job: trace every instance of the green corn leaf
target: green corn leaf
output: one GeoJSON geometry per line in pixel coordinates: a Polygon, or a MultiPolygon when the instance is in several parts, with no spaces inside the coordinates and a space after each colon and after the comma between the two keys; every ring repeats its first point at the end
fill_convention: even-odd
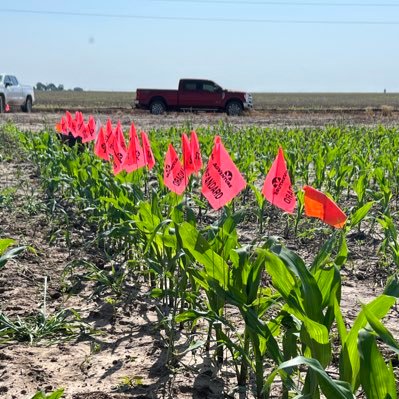
{"type": "Polygon", "coordinates": [[[64,389],[59,389],[48,395],[42,392],[41,391],[36,393],[31,399],[58,399],[62,397],[64,393],[64,389]]]}
{"type": "MultiPolygon", "coordinates": [[[[307,317],[317,322],[322,322],[323,318],[322,308],[321,310],[322,302],[322,296],[313,275],[309,271],[301,258],[293,252],[279,245],[274,245],[271,249],[284,263],[287,268],[296,276],[298,277],[300,281],[301,301],[305,310],[307,317]]],[[[269,273],[270,268],[268,268],[269,273]]]]}
{"type": "Polygon", "coordinates": [[[399,296],[399,281],[398,276],[394,275],[391,275],[387,280],[386,286],[383,293],[386,295],[388,295],[393,296],[398,298],[399,296]]]}
{"type": "MultiPolygon", "coordinates": [[[[340,361],[339,366],[341,379],[351,384],[354,392],[356,391],[360,383],[359,378],[360,362],[357,344],[359,331],[366,326],[367,320],[364,309],[363,309],[357,317],[351,329],[347,335],[340,354],[340,361]]],[[[368,304],[363,306],[378,319],[383,318],[396,301],[394,297],[385,295],[381,295],[368,304]]]]}
{"type": "Polygon", "coordinates": [[[222,257],[212,250],[207,242],[200,234],[197,229],[188,223],[186,222],[176,226],[176,231],[179,235],[184,248],[188,250],[194,258],[197,261],[204,266],[206,273],[208,277],[215,280],[222,288],[226,289],[228,284],[229,276],[229,269],[227,264],[222,257]]]}
{"type": "Polygon", "coordinates": [[[347,243],[346,237],[344,233],[342,233],[340,239],[339,247],[338,252],[334,261],[335,265],[339,267],[341,267],[346,261],[349,253],[347,243]]]}
{"type": "Polygon", "coordinates": [[[271,277],[273,282],[273,285],[287,303],[289,307],[299,314],[303,314],[304,310],[300,300],[300,293],[298,285],[294,277],[281,259],[275,254],[269,251],[260,249],[258,253],[264,256],[266,269],[268,273],[271,277]]]}
{"type": "Polygon", "coordinates": [[[265,250],[258,251],[264,255],[266,262],[266,268],[272,279],[273,285],[283,297],[287,304],[286,310],[302,321],[301,338],[307,346],[307,351],[310,351],[311,356],[317,358],[323,365],[327,365],[331,359],[331,345],[329,341],[329,336],[327,328],[322,324],[323,318],[321,310],[322,302],[322,296],[313,277],[309,274],[301,259],[298,263],[298,257],[287,257],[287,263],[291,262],[291,268],[279,257],[275,253],[265,250]],[[317,321],[313,319],[315,312],[313,312],[309,315],[306,308],[301,304],[306,301],[305,294],[314,291],[314,287],[310,288],[307,293],[305,288],[314,284],[317,290],[319,301],[312,306],[320,311],[320,317],[317,321]],[[299,278],[296,277],[292,269],[302,276],[304,282],[300,288],[299,284],[299,278]]]}
{"type": "Polygon", "coordinates": [[[350,224],[351,228],[355,227],[358,224],[364,219],[374,204],[374,201],[369,201],[371,202],[368,202],[358,209],[351,215],[350,220],[350,224]]]}
{"type": "Polygon", "coordinates": [[[387,366],[377,346],[375,336],[363,329],[359,332],[358,343],[358,347],[360,358],[362,365],[360,369],[360,381],[368,399],[397,399],[395,375],[393,373],[392,368],[387,366]]]}
{"type": "Polygon", "coordinates": [[[304,316],[300,335],[302,343],[304,343],[307,347],[305,350],[305,354],[310,356],[316,359],[325,367],[330,363],[332,355],[331,344],[329,338],[329,334],[327,328],[323,325],[312,320],[304,316]]]}
{"type": "Polygon", "coordinates": [[[310,267],[311,272],[314,274],[314,272],[326,264],[329,260],[333,250],[335,243],[337,239],[337,233],[335,232],[322,246],[321,248],[315,257],[310,267]]]}
{"type": "Polygon", "coordinates": [[[0,255],[2,255],[8,247],[9,247],[15,243],[15,240],[13,239],[0,239],[0,255]]]}
{"type": "Polygon", "coordinates": [[[175,321],[178,323],[190,321],[194,321],[200,318],[203,318],[210,321],[216,321],[217,319],[216,315],[215,313],[211,311],[205,312],[192,309],[185,311],[175,316],[175,321]]]}
{"type": "Polygon", "coordinates": [[[317,375],[321,390],[327,399],[352,399],[355,397],[352,393],[350,385],[346,382],[334,380],[328,375],[321,365],[316,359],[308,358],[301,356],[295,358],[280,364],[279,369],[284,369],[289,368],[296,367],[300,365],[305,365],[309,367],[317,375]]]}
{"type": "Polygon", "coordinates": [[[348,332],[347,332],[344,320],[342,314],[339,302],[337,297],[334,297],[333,299],[334,315],[339,335],[341,341],[341,345],[346,342],[348,332]]]}
{"type": "Polygon", "coordinates": [[[367,320],[371,327],[384,343],[390,347],[394,352],[399,355],[399,345],[394,338],[391,333],[376,316],[367,309],[367,307],[363,307],[363,310],[367,319],[367,320]]]}
{"type": "Polygon", "coordinates": [[[17,247],[6,251],[8,247],[14,243],[16,241],[8,239],[2,239],[4,240],[0,240],[0,254],[2,254],[0,257],[0,270],[4,267],[9,260],[15,257],[26,249],[26,247],[24,246],[17,247]]]}

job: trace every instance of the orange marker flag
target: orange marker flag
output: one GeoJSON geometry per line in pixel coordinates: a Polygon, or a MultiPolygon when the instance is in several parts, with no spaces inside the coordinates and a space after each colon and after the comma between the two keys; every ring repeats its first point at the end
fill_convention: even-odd
{"type": "Polygon", "coordinates": [[[132,123],[130,128],[129,137],[130,135],[129,145],[124,163],[123,168],[129,173],[137,169],[145,166],[145,159],[143,150],[140,144],[140,142],[135,129],[134,123],[132,123]]]}
{"type": "Polygon", "coordinates": [[[105,139],[105,135],[103,127],[102,126],[99,128],[99,132],[95,143],[94,150],[95,155],[105,160],[105,161],[109,161],[110,160],[108,150],[105,139]]]}
{"type": "Polygon", "coordinates": [[[194,172],[198,172],[201,170],[202,166],[202,160],[199,143],[197,135],[195,131],[193,131],[192,130],[190,139],[191,151],[193,155],[194,161],[194,172]]]}
{"type": "Polygon", "coordinates": [[[85,128],[85,134],[82,141],[83,143],[95,140],[96,136],[96,123],[93,116],[91,115],[90,114],[88,121],[88,122],[85,128]]]}
{"type": "Polygon", "coordinates": [[[150,170],[154,167],[155,163],[155,159],[152,151],[149,139],[147,135],[143,130],[141,133],[141,138],[143,146],[144,155],[145,163],[150,170]]]}
{"type": "Polygon", "coordinates": [[[202,193],[208,200],[213,209],[217,210],[235,197],[239,192],[245,188],[246,182],[224,147],[219,136],[215,136],[215,144],[210,157],[204,174],[202,178],[202,193]]]}
{"type": "Polygon", "coordinates": [[[115,136],[111,154],[113,158],[113,172],[115,175],[119,173],[123,170],[123,166],[126,156],[126,145],[121,125],[120,121],[118,121],[115,131],[114,136],[115,136]]]}
{"type": "Polygon", "coordinates": [[[182,135],[182,145],[183,161],[183,165],[185,172],[187,180],[191,174],[195,171],[194,159],[192,151],[191,144],[186,134],[184,132],[182,135]]]}
{"type": "Polygon", "coordinates": [[[304,186],[305,195],[304,198],[305,212],[306,216],[319,218],[326,223],[334,227],[339,228],[343,227],[347,218],[343,211],[337,206],[337,204],[321,192],[309,186],[304,186]]]}
{"type": "Polygon", "coordinates": [[[269,202],[289,213],[293,213],[296,203],[296,198],[292,188],[290,179],[284,158],[283,148],[279,147],[278,154],[273,163],[267,175],[263,186],[262,193],[269,202]]]}
{"type": "Polygon", "coordinates": [[[172,144],[169,144],[169,147],[165,157],[164,166],[164,184],[172,191],[179,195],[183,193],[185,189],[187,184],[187,180],[184,169],[180,161],[172,144]]]}
{"type": "Polygon", "coordinates": [[[67,123],[65,117],[62,117],[59,123],[56,124],[55,128],[58,133],[67,134],[67,128],[68,130],[67,123]]]}

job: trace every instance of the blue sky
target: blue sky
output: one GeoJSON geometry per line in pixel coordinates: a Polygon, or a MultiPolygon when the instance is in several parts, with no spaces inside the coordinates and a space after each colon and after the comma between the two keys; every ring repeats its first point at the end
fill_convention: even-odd
{"type": "Polygon", "coordinates": [[[142,0],[86,1],[68,0],[21,0],[12,3],[0,0],[0,13],[3,36],[0,72],[14,73],[23,83],[34,84],[38,82],[62,84],[67,88],[79,86],[89,90],[117,90],[133,91],[138,87],[175,88],[180,77],[210,78],[226,88],[268,92],[381,92],[386,88],[388,92],[399,92],[399,0],[377,2],[319,0],[309,1],[225,0],[142,0]],[[94,14],[98,16],[71,15],[67,13],[94,14]],[[40,13],[17,12],[17,10],[35,11],[40,13]]]}

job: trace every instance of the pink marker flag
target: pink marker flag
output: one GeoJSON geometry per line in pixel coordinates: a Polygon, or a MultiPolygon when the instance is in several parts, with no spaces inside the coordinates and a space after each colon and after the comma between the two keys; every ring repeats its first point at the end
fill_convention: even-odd
{"type": "Polygon", "coordinates": [[[96,123],[92,115],[90,115],[89,118],[85,131],[85,135],[82,141],[83,143],[88,142],[95,140],[96,136],[96,123]]]}
{"type": "Polygon", "coordinates": [[[95,143],[94,150],[95,155],[105,160],[105,161],[109,161],[110,159],[108,151],[108,147],[107,147],[105,139],[105,135],[103,127],[101,126],[95,143]]]}
{"type": "Polygon", "coordinates": [[[72,134],[74,134],[74,137],[78,137],[83,138],[85,133],[85,127],[83,115],[81,112],[77,111],[76,110],[75,117],[75,127],[76,125],[75,131],[75,135],[72,131],[72,134]]]}
{"type": "Polygon", "coordinates": [[[143,146],[144,155],[145,161],[145,163],[150,170],[154,167],[155,163],[155,159],[152,151],[151,146],[149,139],[147,135],[143,130],[141,133],[141,138],[143,146]]]}
{"type": "Polygon", "coordinates": [[[194,161],[194,172],[198,172],[201,170],[202,166],[202,160],[199,143],[197,135],[195,131],[191,131],[191,138],[190,143],[191,147],[191,151],[193,155],[194,161]]]}
{"type": "Polygon", "coordinates": [[[10,112],[10,108],[9,104],[6,104],[5,107],[5,112],[10,112]]]}
{"type": "Polygon", "coordinates": [[[67,132],[69,135],[69,133],[73,135],[75,137],[76,124],[72,116],[69,111],[66,111],[67,132]]]}
{"type": "Polygon", "coordinates": [[[132,123],[129,134],[130,138],[126,157],[124,163],[124,170],[129,173],[133,171],[146,165],[145,160],[144,153],[135,129],[134,123],[132,123]]]}
{"type": "Polygon", "coordinates": [[[234,198],[237,194],[245,188],[246,182],[224,147],[219,136],[215,136],[215,143],[204,174],[202,178],[202,194],[206,197],[213,209],[217,210],[234,198]]]}
{"type": "Polygon", "coordinates": [[[296,198],[292,188],[290,179],[284,157],[283,149],[280,147],[277,155],[267,175],[263,186],[262,193],[269,202],[275,206],[289,213],[293,213],[296,203],[296,198]]]}
{"type": "Polygon", "coordinates": [[[110,119],[108,119],[106,123],[105,132],[105,145],[106,143],[108,153],[112,153],[113,149],[114,142],[115,140],[115,136],[114,131],[112,127],[112,124],[110,119]]]}
{"type": "Polygon", "coordinates": [[[195,172],[195,168],[194,159],[192,151],[191,144],[186,134],[184,132],[182,135],[182,145],[183,161],[183,165],[185,172],[187,180],[191,174],[195,172]]]}
{"type": "Polygon", "coordinates": [[[120,121],[119,120],[115,129],[115,137],[111,154],[112,154],[113,164],[113,172],[115,175],[119,173],[123,170],[123,166],[126,156],[126,145],[120,121]]]}
{"type": "Polygon", "coordinates": [[[187,179],[185,175],[184,169],[180,161],[172,144],[168,144],[170,145],[166,154],[164,165],[164,184],[172,191],[179,195],[183,193],[186,187],[187,183],[187,179]]]}

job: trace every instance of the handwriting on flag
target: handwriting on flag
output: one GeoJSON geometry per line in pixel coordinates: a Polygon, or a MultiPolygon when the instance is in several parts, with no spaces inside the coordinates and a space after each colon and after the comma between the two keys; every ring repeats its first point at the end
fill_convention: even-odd
{"type": "Polygon", "coordinates": [[[145,159],[142,146],[140,144],[136,131],[134,124],[133,122],[130,127],[129,138],[130,136],[129,145],[127,152],[126,159],[125,159],[123,168],[129,173],[137,169],[145,166],[145,159]]]}
{"type": "Polygon", "coordinates": [[[150,171],[154,166],[155,164],[155,159],[152,151],[151,146],[149,139],[147,135],[143,130],[141,133],[141,137],[143,148],[145,163],[150,171]]]}
{"type": "Polygon", "coordinates": [[[101,126],[98,133],[94,148],[94,153],[99,157],[105,160],[105,161],[109,161],[110,159],[108,151],[108,147],[107,147],[105,139],[105,135],[103,127],[101,126]]]}
{"type": "Polygon", "coordinates": [[[95,140],[96,136],[96,132],[97,128],[96,123],[93,116],[91,115],[90,114],[87,125],[85,127],[85,133],[82,140],[83,143],[89,142],[95,140]]]}
{"type": "Polygon", "coordinates": [[[182,136],[182,145],[183,161],[183,165],[186,176],[187,180],[191,174],[194,173],[195,169],[194,158],[190,141],[185,133],[183,133],[182,136]]]}
{"type": "Polygon", "coordinates": [[[320,219],[326,223],[336,228],[342,228],[345,223],[347,218],[344,212],[339,208],[337,204],[323,193],[309,186],[305,185],[303,188],[305,193],[304,200],[305,212],[306,216],[311,217],[315,217],[320,219]]]}
{"type": "Polygon", "coordinates": [[[115,129],[113,145],[111,151],[113,163],[113,172],[115,175],[119,173],[123,170],[123,167],[126,156],[126,145],[121,125],[119,120],[115,129]]]}
{"type": "Polygon", "coordinates": [[[75,136],[76,124],[72,116],[69,111],[66,111],[66,112],[67,132],[73,135],[74,138],[75,136]]]}
{"type": "Polygon", "coordinates": [[[168,150],[165,157],[164,168],[164,185],[172,191],[179,195],[183,193],[185,189],[187,184],[187,180],[184,169],[180,161],[172,144],[169,144],[168,150]]]}
{"type": "Polygon", "coordinates": [[[202,167],[202,160],[199,143],[197,135],[195,131],[192,131],[191,134],[190,141],[191,151],[193,156],[194,166],[194,172],[196,173],[200,171],[202,167]]]}
{"type": "Polygon", "coordinates": [[[215,144],[213,149],[204,174],[202,178],[202,194],[206,197],[213,209],[217,210],[235,197],[239,192],[245,188],[246,182],[224,147],[219,136],[215,136],[215,144]]]}
{"type": "Polygon", "coordinates": [[[75,127],[74,131],[72,133],[76,139],[77,136],[78,137],[83,138],[85,134],[85,127],[83,115],[81,112],[77,111],[76,110],[75,117],[75,122],[74,120],[75,127]]]}
{"type": "Polygon", "coordinates": [[[296,203],[296,198],[294,193],[292,190],[291,182],[286,165],[282,148],[280,147],[277,155],[266,178],[263,186],[262,193],[269,202],[289,213],[293,213],[296,203]]]}

